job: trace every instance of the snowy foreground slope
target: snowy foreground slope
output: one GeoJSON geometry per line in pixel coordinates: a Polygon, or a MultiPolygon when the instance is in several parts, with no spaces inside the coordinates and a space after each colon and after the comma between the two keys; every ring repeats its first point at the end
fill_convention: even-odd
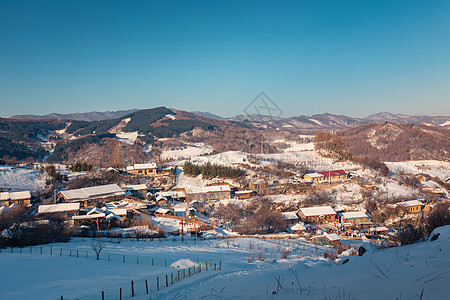
{"type": "Polygon", "coordinates": [[[100,261],[95,261],[89,239],[75,239],[69,243],[52,245],[53,255],[49,255],[50,245],[44,247],[42,256],[38,247],[22,249],[22,255],[17,248],[12,255],[4,248],[0,254],[0,264],[3,270],[0,274],[0,299],[62,299],[101,299],[101,291],[105,291],[105,299],[119,299],[119,288],[123,288],[123,299],[325,299],[420,299],[422,293],[422,299],[447,299],[450,289],[448,282],[450,271],[450,226],[435,229],[434,234],[440,234],[437,240],[402,247],[380,250],[368,244],[362,244],[369,250],[361,257],[352,255],[347,263],[341,264],[347,257],[334,261],[323,259],[323,249],[299,240],[217,239],[200,240],[173,238],[150,241],[123,240],[119,243],[108,239],[100,261]],[[203,264],[202,272],[165,287],[164,279],[166,274],[177,273],[170,266],[173,262],[187,266],[198,261],[203,264]],[[205,271],[205,261],[222,264],[222,270],[214,271],[212,267],[205,271]],[[136,297],[130,298],[130,280],[135,282],[136,297]],[[281,251],[287,247],[291,251],[287,259],[281,259],[281,251]],[[160,277],[161,289],[156,291],[156,277],[160,277]],[[149,296],[145,292],[145,278],[149,283],[149,296]],[[266,261],[259,261],[258,256],[264,257],[266,261]],[[87,249],[90,258],[84,257],[87,249]],[[79,249],[79,258],[74,254],[79,249]],[[127,258],[124,264],[123,255],[127,258]]]}

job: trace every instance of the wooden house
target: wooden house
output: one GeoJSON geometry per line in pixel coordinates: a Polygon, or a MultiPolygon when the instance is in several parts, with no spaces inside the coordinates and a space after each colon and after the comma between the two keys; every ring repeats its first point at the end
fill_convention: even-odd
{"type": "Polygon", "coordinates": [[[141,184],[137,185],[130,185],[126,186],[126,192],[130,195],[137,198],[142,199],[147,199],[147,186],[144,184],[141,184]]]}
{"type": "Polygon", "coordinates": [[[318,207],[314,207],[302,208],[297,212],[299,216],[302,221],[318,223],[333,222],[337,221],[336,220],[336,213],[331,206],[322,206],[318,207]]]}
{"type": "Polygon", "coordinates": [[[71,219],[74,216],[78,215],[78,213],[80,209],[80,203],[59,203],[61,204],[39,205],[38,210],[38,216],[45,218],[47,218],[55,216],[61,216],[67,219],[71,219]]]}
{"type": "Polygon", "coordinates": [[[235,194],[235,198],[241,200],[245,200],[250,199],[255,196],[256,196],[256,192],[255,192],[252,190],[246,190],[242,191],[236,191],[235,194]]]}
{"type": "Polygon", "coordinates": [[[230,194],[231,190],[229,185],[220,185],[216,186],[211,186],[196,188],[193,187],[186,189],[186,199],[189,201],[195,200],[204,201],[217,200],[230,199],[230,194]]]}
{"type": "Polygon", "coordinates": [[[311,238],[312,243],[320,245],[324,245],[339,246],[340,244],[340,238],[337,234],[333,233],[328,234],[326,233],[320,236],[315,236],[311,238]]]}
{"type": "Polygon", "coordinates": [[[0,192],[0,206],[4,205],[5,206],[10,206],[14,204],[17,205],[22,206],[26,206],[30,205],[31,201],[31,195],[30,191],[23,191],[19,192],[0,192]]]}
{"type": "Polygon", "coordinates": [[[261,179],[256,179],[258,180],[251,181],[249,184],[249,189],[250,189],[257,192],[258,193],[266,189],[267,189],[267,183],[265,180],[261,179]]]}
{"type": "Polygon", "coordinates": [[[135,164],[132,166],[127,166],[127,172],[131,174],[142,175],[156,175],[157,173],[157,167],[156,163],[146,163],[144,164],[135,164]]]}
{"type": "Polygon", "coordinates": [[[64,198],[64,202],[80,202],[86,207],[95,203],[100,202],[104,203],[114,201],[123,200],[126,194],[124,192],[117,184],[110,184],[104,185],[70,190],[62,191],[58,193],[58,197],[60,200],[64,198]]]}
{"type": "Polygon", "coordinates": [[[304,176],[304,179],[311,182],[312,183],[319,183],[325,181],[331,182],[342,181],[346,179],[348,179],[348,173],[343,170],[329,170],[331,171],[326,171],[314,173],[309,173],[304,176]]]}
{"type": "Polygon", "coordinates": [[[421,213],[424,207],[424,205],[421,201],[417,200],[411,200],[409,201],[405,201],[396,203],[395,206],[405,213],[410,214],[421,213]]]}
{"type": "Polygon", "coordinates": [[[339,222],[342,223],[350,223],[354,225],[358,225],[362,223],[370,223],[370,216],[366,213],[362,211],[356,211],[354,212],[344,212],[338,213],[339,222]]]}

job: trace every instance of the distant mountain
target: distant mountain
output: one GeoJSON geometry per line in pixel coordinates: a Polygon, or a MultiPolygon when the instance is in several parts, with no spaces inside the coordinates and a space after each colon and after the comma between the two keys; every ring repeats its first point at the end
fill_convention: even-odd
{"type": "Polygon", "coordinates": [[[360,125],[372,123],[383,123],[388,122],[400,124],[409,124],[418,125],[422,124],[440,127],[450,128],[450,116],[412,116],[401,114],[394,114],[385,112],[381,112],[364,118],[356,118],[343,115],[336,115],[328,113],[316,114],[311,116],[303,115],[286,118],[277,117],[275,118],[262,116],[244,115],[240,115],[230,118],[235,121],[250,123],[257,127],[271,128],[275,129],[288,128],[296,129],[313,132],[320,130],[340,130],[349,129],[360,125]]]}
{"type": "Polygon", "coordinates": [[[207,112],[195,111],[191,112],[196,115],[208,118],[220,120],[225,120],[228,119],[223,117],[207,112]]]}
{"type": "Polygon", "coordinates": [[[89,121],[98,121],[119,118],[123,116],[137,111],[137,109],[131,109],[129,110],[112,111],[102,112],[73,113],[65,114],[52,113],[45,115],[31,115],[33,114],[25,115],[17,115],[10,117],[16,119],[51,119],[66,120],[89,121]]]}
{"type": "Polygon", "coordinates": [[[363,119],[369,122],[367,123],[378,122],[378,123],[385,122],[389,122],[401,124],[411,124],[416,125],[423,124],[444,127],[450,127],[450,116],[429,116],[423,115],[417,116],[413,116],[402,114],[394,114],[386,112],[382,112],[377,114],[373,114],[363,119]]]}

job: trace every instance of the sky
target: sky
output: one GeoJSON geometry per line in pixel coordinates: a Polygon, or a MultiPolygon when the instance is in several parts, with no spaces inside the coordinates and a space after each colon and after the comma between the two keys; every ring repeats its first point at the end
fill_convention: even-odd
{"type": "Polygon", "coordinates": [[[227,117],[243,114],[246,107],[263,91],[275,103],[285,117],[329,113],[360,117],[383,111],[416,115],[450,115],[450,1],[383,1],[332,1],[262,1],[170,1],[82,1],[46,1],[0,0],[0,117],[20,114],[36,114],[123,110],[135,108],[142,109],[161,106],[190,111],[205,111],[227,117]]]}

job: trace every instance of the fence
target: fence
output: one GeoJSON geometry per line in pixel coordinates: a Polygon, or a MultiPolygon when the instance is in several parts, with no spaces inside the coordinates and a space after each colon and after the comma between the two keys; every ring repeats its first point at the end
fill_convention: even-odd
{"type": "MultiPolygon", "coordinates": [[[[179,282],[196,274],[208,271],[218,271],[222,269],[222,261],[217,262],[210,259],[209,261],[197,258],[197,262],[190,267],[182,269],[174,269],[170,268],[170,262],[165,259],[142,256],[125,255],[113,253],[101,253],[99,255],[98,260],[109,261],[114,261],[122,263],[137,264],[141,264],[145,266],[165,267],[171,270],[169,271],[159,272],[137,280],[131,280],[128,285],[101,289],[100,286],[98,295],[85,295],[75,298],[88,300],[92,299],[113,300],[117,299],[121,300],[143,295],[150,295],[179,282]]],[[[28,255],[68,256],[77,259],[84,259],[97,260],[97,255],[93,250],[79,249],[69,249],[60,247],[48,246],[36,246],[24,248],[12,248],[0,249],[0,253],[10,253],[28,255]]],[[[62,296],[57,300],[69,299],[62,296]]]]}

